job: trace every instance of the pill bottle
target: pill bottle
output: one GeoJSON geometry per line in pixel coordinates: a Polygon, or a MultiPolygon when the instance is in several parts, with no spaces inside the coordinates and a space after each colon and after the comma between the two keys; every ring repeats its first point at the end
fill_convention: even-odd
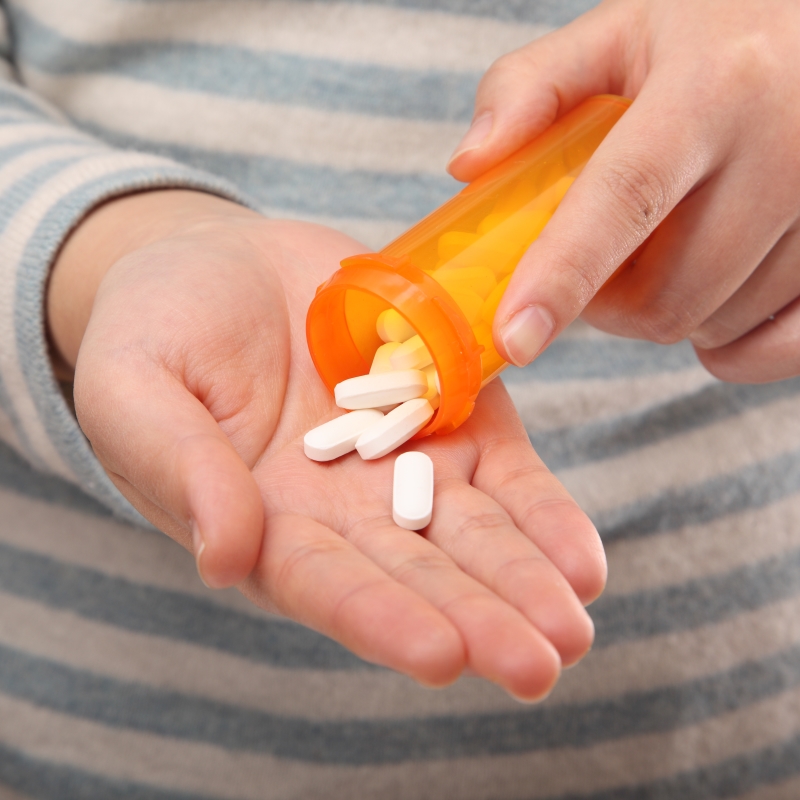
{"type": "Polygon", "coordinates": [[[386,309],[393,308],[416,330],[431,353],[440,381],[440,403],[435,415],[418,436],[450,433],[470,416],[479,390],[509,365],[494,348],[491,322],[519,259],[543,229],[573,181],[631,101],[621,97],[605,95],[590,98],[558,120],[541,135],[489,171],[377,253],[352,256],[341,262],[341,268],[318,288],[307,315],[307,342],[317,371],[331,392],[337,383],[368,372],[376,349],[383,343],[376,332],[376,319],[386,309]]]}

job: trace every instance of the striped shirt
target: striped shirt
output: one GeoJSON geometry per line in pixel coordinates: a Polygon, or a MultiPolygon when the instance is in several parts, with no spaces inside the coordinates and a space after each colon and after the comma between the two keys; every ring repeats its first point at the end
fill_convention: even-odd
{"type": "Polygon", "coordinates": [[[227,196],[273,215],[326,223],[378,248],[459,189],[442,167],[469,122],[477,80],[494,58],[566,22],[593,3],[579,0],[16,0],[2,3],[0,74],[0,799],[314,799],[605,800],[800,797],[800,379],[760,386],[724,385],[704,372],[687,343],[668,347],[610,337],[577,322],[530,367],[503,374],[535,447],[599,527],[608,552],[609,589],[591,609],[598,633],[594,649],[541,706],[521,706],[490,684],[469,678],[435,693],[389,671],[365,664],[328,639],[252,607],[234,591],[210,592],[199,582],[190,556],[142,522],[98,465],[51,370],[41,309],[49,266],[68,233],[99,201],[146,187],[190,187],[227,196]]]}

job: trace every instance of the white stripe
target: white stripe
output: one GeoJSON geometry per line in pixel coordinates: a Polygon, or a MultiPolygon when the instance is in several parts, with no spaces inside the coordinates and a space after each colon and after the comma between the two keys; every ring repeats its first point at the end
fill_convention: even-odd
{"type": "Polygon", "coordinates": [[[0,506],[3,510],[4,525],[0,525],[0,542],[37,554],[140,584],[201,597],[214,603],[262,618],[271,616],[248,601],[235,589],[209,591],[199,580],[192,556],[161,532],[133,528],[106,518],[99,518],[27,498],[6,490],[0,490],[0,506]]]}
{"type": "MultiPolygon", "coordinates": [[[[74,138],[76,143],[93,141],[77,131],[48,122],[33,121],[29,123],[0,126],[0,146],[5,147],[20,143],[28,143],[58,138],[63,139],[67,137],[74,138]]],[[[25,118],[30,119],[30,115],[24,114],[25,118]]]]}
{"type": "Polygon", "coordinates": [[[105,44],[109,42],[186,42],[243,47],[258,51],[271,51],[309,57],[421,70],[484,71],[499,55],[521,46],[552,29],[548,26],[516,23],[423,10],[373,6],[357,3],[232,2],[228,0],[198,0],[194,2],[124,3],[113,0],[82,0],[78,3],[28,0],[17,3],[64,36],[86,44],[105,44]]]}
{"type": "Polygon", "coordinates": [[[0,742],[21,750],[28,757],[70,766],[112,778],[240,800],[269,800],[291,796],[312,800],[353,797],[358,793],[372,797],[398,797],[397,787],[404,787],[402,796],[430,800],[445,796],[468,800],[525,796],[531,800],[564,793],[600,791],[669,777],[680,771],[703,767],[778,743],[797,734],[800,724],[800,690],[791,691],[727,714],[669,732],[637,736],[578,748],[562,747],[518,755],[474,756],[467,758],[355,767],[286,760],[244,752],[231,752],[219,747],[110,727],[40,708],[0,694],[0,720],[14,720],[14,725],[0,726],[0,742]]]}
{"type": "Polygon", "coordinates": [[[800,493],[761,509],[751,510],[727,515],[704,525],[688,526],[677,531],[612,543],[607,549],[609,561],[609,580],[606,593],[612,595],[628,594],[705,578],[742,568],[800,547],[800,493]]]}
{"type": "Polygon", "coordinates": [[[20,358],[16,345],[15,318],[14,314],[19,263],[38,225],[54,205],[74,190],[91,181],[126,169],[164,167],[164,160],[138,154],[104,154],[87,159],[65,169],[47,182],[37,191],[36,196],[23,205],[10,221],[0,240],[0,250],[3,260],[3,279],[0,283],[0,339],[5,345],[0,352],[0,373],[21,424],[36,456],[53,472],[73,482],[77,479],[53,445],[39,416],[21,367],[20,358]]]}
{"type": "Polygon", "coordinates": [[[608,380],[526,381],[508,381],[506,387],[529,433],[577,426],[607,420],[641,411],[697,391],[718,381],[701,367],[687,370],[608,380]]]}
{"type": "MultiPolygon", "coordinates": [[[[16,183],[38,168],[57,161],[88,153],[98,148],[90,142],[78,142],[74,144],[63,144],[39,147],[24,153],[0,167],[0,197],[16,183]]],[[[12,267],[3,254],[3,269],[8,269],[12,267]]]]}
{"type": "Polygon", "coordinates": [[[276,158],[344,170],[355,169],[403,173],[418,172],[442,176],[449,156],[466,129],[463,123],[419,121],[340,112],[223,97],[219,95],[177,90],[118,76],[97,74],[60,76],[23,67],[24,79],[37,91],[56,102],[77,121],[156,143],[188,146],[225,153],[276,158]]]}
{"type": "Polygon", "coordinates": [[[22,454],[24,452],[12,422],[10,418],[2,408],[0,408],[0,439],[18,453],[22,454]]]}
{"type": "Polygon", "coordinates": [[[590,514],[614,508],[672,489],[686,488],[770,458],[800,448],[800,418],[797,411],[797,398],[788,398],[741,414],[630,452],[620,456],[557,472],[558,476],[580,505],[590,514]]]}

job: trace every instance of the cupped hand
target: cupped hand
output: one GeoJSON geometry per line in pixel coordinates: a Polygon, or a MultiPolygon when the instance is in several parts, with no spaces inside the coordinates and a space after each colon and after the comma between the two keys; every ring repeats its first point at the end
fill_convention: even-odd
{"type": "Polygon", "coordinates": [[[593,325],[613,333],[667,344],[689,337],[706,368],[723,379],[753,383],[800,375],[800,151],[796,145],[800,121],[800,4],[783,0],[607,0],[571,24],[497,61],[478,87],[474,124],[451,161],[450,170],[459,179],[470,180],[536,136],[556,118],[593,94],[612,93],[635,98],[631,107],[600,146],[537,241],[522,260],[497,312],[494,333],[498,349],[515,364],[529,363],[579,313],[593,325]],[[614,275],[616,269],[642,246],[630,264],[614,275]]]}
{"type": "Polygon", "coordinates": [[[61,323],[57,306],[88,243],[104,238],[89,226],[113,227],[115,214],[130,221],[134,204],[145,216],[159,197],[127,198],[88,221],[68,245],[51,287],[53,336],[68,364],[76,351],[75,394],[78,417],[100,460],[120,490],[147,518],[195,554],[201,576],[211,586],[237,585],[253,601],[333,637],[365,659],[397,669],[429,685],[443,685],[468,668],[522,698],[541,698],[556,681],[561,664],[575,663],[592,644],[593,626],[582,605],[597,597],[605,581],[605,557],[593,526],[535,454],[502,384],[495,382],[481,394],[473,417],[455,433],[408,444],[430,454],[437,474],[433,522],[420,534],[398,528],[391,518],[392,455],[366,463],[355,454],[321,465],[303,455],[302,435],[339,412],[312,366],[304,338],[305,313],[315,289],[345,256],[365,249],[342,234],[311,224],[269,221],[217,198],[189,198],[186,215],[165,227],[163,216],[140,233],[136,244],[110,247],[85,329],[61,323]]]}

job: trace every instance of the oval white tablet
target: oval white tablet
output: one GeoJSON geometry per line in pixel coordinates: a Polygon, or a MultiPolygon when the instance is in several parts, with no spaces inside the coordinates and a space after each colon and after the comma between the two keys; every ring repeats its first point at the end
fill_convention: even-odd
{"type": "Polygon", "coordinates": [[[432,357],[419,335],[415,335],[396,348],[390,357],[390,362],[394,370],[403,370],[416,369],[420,370],[433,363],[432,357]]]}
{"type": "Polygon", "coordinates": [[[408,400],[422,396],[428,389],[428,383],[425,374],[418,370],[403,370],[355,377],[344,381],[336,385],[334,390],[335,402],[339,407],[347,409],[357,409],[376,408],[392,404],[402,403],[408,400]]]}
{"type": "Polygon", "coordinates": [[[384,342],[403,342],[414,336],[415,331],[411,325],[394,309],[388,309],[379,315],[376,324],[376,329],[379,336],[384,342]]]}
{"type": "Polygon", "coordinates": [[[428,400],[417,398],[404,403],[386,415],[378,422],[363,433],[356,442],[356,448],[363,459],[370,460],[379,458],[389,453],[407,441],[424,427],[435,413],[428,400]]]}
{"type": "Polygon", "coordinates": [[[425,454],[417,451],[411,451],[402,454],[395,460],[393,486],[393,518],[395,523],[402,528],[415,531],[423,528],[430,523],[432,515],[434,480],[432,460],[425,454]]]}
{"type": "Polygon", "coordinates": [[[379,347],[376,352],[370,369],[369,374],[377,374],[392,371],[393,369],[390,360],[392,353],[400,346],[401,342],[389,342],[379,347]]]}
{"type": "Polygon", "coordinates": [[[315,428],[307,433],[304,438],[304,452],[307,457],[316,461],[327,461],[332,460],[348,453],[355,449],[356,442],[361,434],[382,419],[383,415],[380,411],[372,409],[363,409],[343,415],[315,428]]]}

